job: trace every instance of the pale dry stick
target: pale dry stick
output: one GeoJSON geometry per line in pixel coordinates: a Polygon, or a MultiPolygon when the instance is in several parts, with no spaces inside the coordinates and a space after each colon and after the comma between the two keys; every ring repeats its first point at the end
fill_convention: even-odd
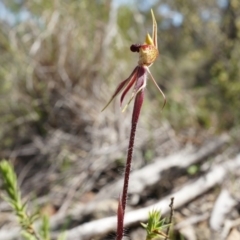
{"type": "Polygon", "coordinates": [[[175,225],[174,228],[176,230],[181,230],[179,229],[184,228],[190,225],[193,225],[204,221],[208,219],[210,215],[210,213],[206,212],[200,215],[195,215],[188,218],[175,225]]]}
{"type": "Polygon", "coordinates": [[[240,218],[233,220],[231,220],[227,219],[224,224],[224,226],[221,234],[223,239],[226,239],[229,234],[231,230],[232,229],[238,226],[240,226],[240,218]]]}

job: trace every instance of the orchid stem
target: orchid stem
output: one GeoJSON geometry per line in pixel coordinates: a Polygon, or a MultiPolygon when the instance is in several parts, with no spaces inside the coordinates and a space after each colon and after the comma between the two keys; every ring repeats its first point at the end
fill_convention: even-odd
{"type": "Polygon", "coordinates": [[[153,82],[164,97],[164,101],[163,108],[166,102],[166,99],[164,94],[149,71],[148,67],[150,67],[156,59],[159,54],[158,50],[157,41],[157,23],[153,12],[151,9],[152,18],[153,22],[153,26],[152,39],[148,33],[144,44],[133,44],[129,49],[134,52],[139,52],[139,57],[138,66],[134,70],[129,78],[120,83],[116,90],[114,94],[104,109],[106,108],[111,101],[115,98],[118,93],[125,88],[122,94],[120,101],[121,105],[126,94],[135,82],[133,93],[129,101],[125,107],[124,106],[123,113],[128,106],[133,98],[135,98],[132,116],[131,129],[128,148],[127,159],[125,167],[124,180],[122,193],[119,199],[117,219],[117,233],[116,240],[122,240],[124,233],[124,217],[128,194],[128,190],[132,161],[134,144],[137,125],[141,110],[144,98],[144,90],[146,86],[147,78],[147,72],[149,72],[153,82]]]}
{"type": "Polygon", "coordinates": [[[131,170],[132,158],[134,145],[135,139],[136,130],[138,121],[140,114],[144,96],[144,93],[142,89],[137,95],[135,99],[134,108],[133,107],[134,110],[132,116],[132,122],[130,136],[128,150],[126,166],[125,165],[124,182],[122,196],[122,201],[123,211],[125,212],[126,203],[127,199],[128,186],[129,182],[129,178],[131,170]]]}
{"type": "Polygon", "coordinates": [[[137,95],[135,99],[132,117],[132,121],[131,128],[129,143],[128,150],[126,166],[125,165],[124,181],[122,195],[121,202],[122,216],[118,218],[118,219],[117,240],[121,240],[123,236],[123,227],[124,223],[123,219],[124,219],[126,205],[127,199],[128,188],[130,175],[132,162],[133,151],[135,139],[136,130],[138,121],[140,115],[141,109],[143,102],[144,97],[144,93],[143,88],[137,95]]]}
{"type": "Polygon", "coordinates": [[[129,178],[131,170],[132,160],[133,150],[135,138],[137,123],[133,123],[131,127],[131,131],[130,135],[128,151],[127,160],[125,168],[124,179],[123,191],[122,200],[122,204],[124,212],[125,212],[125,210],[127,199],[128,186],[129,182],[129,178]]]}

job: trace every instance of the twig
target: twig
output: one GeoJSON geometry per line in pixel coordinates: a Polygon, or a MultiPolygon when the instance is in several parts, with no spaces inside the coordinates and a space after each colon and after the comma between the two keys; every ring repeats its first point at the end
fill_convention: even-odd
{"type": "MultiPolygon", "coordinates": [[[[172,196],[171,201],[169,205],[170,209],[170,215],[168,224],[171,224],[172,222],[173,215],[174,211],[173,207],[174,203],[174,196],[173,198],[172,196]]],[[[169,238],[169,233],[171,225],[169,225],[166,231],[166,235],[167,235],[165,239],[166,240],[169,238]]]]}

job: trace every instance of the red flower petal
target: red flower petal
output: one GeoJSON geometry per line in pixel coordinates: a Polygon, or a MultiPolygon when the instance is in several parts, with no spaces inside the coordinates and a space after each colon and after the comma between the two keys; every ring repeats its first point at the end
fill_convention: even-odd
{"type": "Polygon", "coordinates": [[[134,74],[129,82],[121,96],[120,102],[120,106],[122,106],[122,102],[123,102],[125,96],[130,89],[136,81],[137,79],[138,71],[138,67],[137,67],[133,70],[135,71],[134,74]]]}
{"type": "Polygon", "coordinates": [[[114,93],[109,101],[106,105],[102,110],[103,111],[105,110],[112,101],[120,92],[124,87],[132,78],[135,73],[135,71],[137,67],[136,67],[128,78],[120,83],[114,93]]]}

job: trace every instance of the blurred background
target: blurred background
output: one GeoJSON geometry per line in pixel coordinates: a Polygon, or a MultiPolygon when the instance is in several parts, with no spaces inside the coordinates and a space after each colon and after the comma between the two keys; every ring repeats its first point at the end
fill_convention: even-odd
{"type": "MultiPolygon", "coordinates": [[[[200,147],[207,140],[217,138],[223,133],[227,133],[231,138],[231,146],[235,146],[234,151],[239,151],[240,98],[240,0],[200,0],[196,1],[172,0],[91,0],[0,0],[0,150],[1,158],[9,159],[14,165],[19,178],[19,183],[25,199],[36,201],[43,211],[47,207],[50,215],[60,212],[64,213],[77,204],[84,204],[92,200],[99,191],[110,182],[121,178],[124,165],[130,127],[132,104],[125,113],[121,113],[118,97],[103,113],[101,110],[111,96],[118,83],[128,77],[138,61],[138,55],[128,50],[132,43],[143,43],[147,32],[152,33],[152,23],[150,9],[153,8],[158,25],[158,41],[160,56],[151,68],[151,72],[167,97],[167,104],[162,111],[163,98],[149,79],[146,96],[137,133],[133,170],[140,168],[153,161],[157,157],[164,157],[179,151],[190,145],[200,147]]],[[[162,193],[168,191],[166,186],[162,193]]]]}

